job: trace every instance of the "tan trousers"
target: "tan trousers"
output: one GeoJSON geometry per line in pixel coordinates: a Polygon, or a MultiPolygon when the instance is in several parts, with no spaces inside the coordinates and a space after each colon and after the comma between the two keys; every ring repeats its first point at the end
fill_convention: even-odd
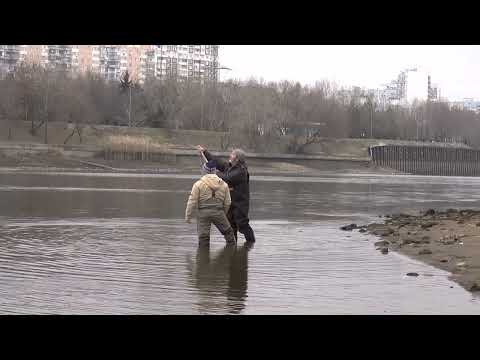
{"type": "Polygon", "coordinates": [[[209,207],[205,208],[198,209],[197,220],[197,230],[200,244],[210,242],[210,238],[211,224],[213,223],[224,237],[227,243],[235,243],[236,241],[233,230],[227,218],[223,208],[215,207],[209,207]]]}

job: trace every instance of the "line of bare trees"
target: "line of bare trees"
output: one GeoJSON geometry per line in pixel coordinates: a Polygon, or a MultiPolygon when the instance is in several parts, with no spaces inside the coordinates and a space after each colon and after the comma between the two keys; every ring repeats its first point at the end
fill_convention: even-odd
{"type": "Polygon", "coordinates": [[[322,137],[351,138],[373,137],[377,138],[432,141],[464,141],[476,146],[480,145],[480,118],[475,113],[453,108],[443,103],[429,103],[416,101],[408,108],[393,106],[382,108],[371,99],[366,100],[358,94],[340,89],[334,84],[326,81],[318,82],[314,87],[306,87],[294,82],[230,81],[220,83],[212,82],[178,81],[174,78],[148,81],[141,86],[132,82],[127,72],[120,82],[107,82],[100,77],[91,73],[72,78],[63,73],[50,71],[38,66],[20,66],[15,73],[3,77],[0,81],[0,120],[31,122],[32,135],[42,136],[47,121],[62,121],[74,124],[72,136],[78,135],[81,139],[82,129],[87,125],[109,125],[223,131],[222,145],[226,148],[231,145],[231,137],[241,138],[247,148],[258,151],[266,151],[272,144],[281,140],[287,144],[286,150],[293,153],[302,152],[307,145],[315,142],[322,137]]]}

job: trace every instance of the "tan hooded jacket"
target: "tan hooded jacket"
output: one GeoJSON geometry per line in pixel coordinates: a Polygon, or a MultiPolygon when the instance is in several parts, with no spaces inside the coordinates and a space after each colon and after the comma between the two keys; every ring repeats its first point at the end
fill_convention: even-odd
{"type": "Polygon", "coordinates": [[[224,210],[226,214],[231,204],[230,192],[227,184],[215,174],[209,174],[205,175],[193,185],[191,193],[188,200],[185,215],[185,220],[190,220],[193,208],[198,209],[202,203],[212,198],[213,190],[215,193],[215,198],[218,202],[223,204],[224,210]]]}

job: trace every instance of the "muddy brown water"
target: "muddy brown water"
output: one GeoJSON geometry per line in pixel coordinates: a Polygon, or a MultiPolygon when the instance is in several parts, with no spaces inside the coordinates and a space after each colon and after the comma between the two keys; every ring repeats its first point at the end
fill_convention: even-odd
{"type": "Polygon", "coordinates": [[[246,248],[242,238],[236,248],[225,247],[222,238],[214,230],[210,248],[198,248],[194,224],[183,223],[185,202],[195,176],[179,175],[80,174],[0,171],[0,314],[475,314],[480,313],[480,300],[448,279],[447,273],[394,253],[383,255],[374,249],[372,237],[355,232],[342,232],[338,227],[348,223],[365,223],[378,220],[377,215],[402,211],[445,207],[480,208],[480,178],[350,175],[325,174],[321,177],[253,177],[251,186],[252,198],[252,224],[258,240],[253,248],[246,248]],[[404,276],[408,272],[419,272],[416,278],[404,276]]]}

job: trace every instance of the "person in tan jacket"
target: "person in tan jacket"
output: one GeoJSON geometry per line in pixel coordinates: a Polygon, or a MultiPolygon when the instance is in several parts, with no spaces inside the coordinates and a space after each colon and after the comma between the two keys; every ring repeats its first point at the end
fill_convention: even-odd
{"type": "Polygon", "coordinates": [[[210,241],[210,234],[211,224],[213,223],[224,237],[227,243],[234,243],[236,242],[233,230],[226,216],[231,204],[231,199],[228,185],[216,175],[216,165],[214,161],[209,161],[202,166],[203,177],[193,185],[192,190],[188,199],[185,214],[185,222],[190,223],[191,221],[193,208],[197,209],[197,228],[199,244],[208,244],[210,241]]]}

